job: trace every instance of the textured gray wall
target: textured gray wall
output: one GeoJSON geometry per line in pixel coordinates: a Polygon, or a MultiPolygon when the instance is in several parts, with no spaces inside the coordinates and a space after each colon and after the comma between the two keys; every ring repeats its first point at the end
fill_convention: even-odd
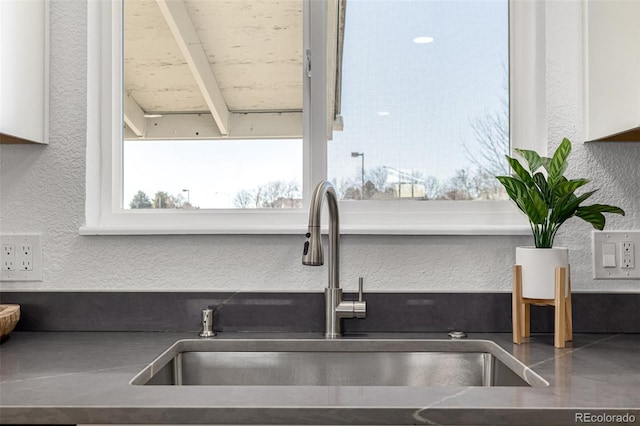
{"type": "MultiPolygon", "coordinates": [[[[84,222],[86,99],[86,5],[85,1],[57,0],[51,4],[51,117],[49,146],[0,146],[1,176],[0,188],[1,204],[0,231],[5,232],[42,232],[44,251],[44,281],[40,283],[2,283],[0,290],[124,290],[287,291],[321,291],[326,281],[326,268],[304,268],[299,262],[303,236],[78,236],[78,229],[84,222]]],[[[412,237],[390,236],[344,236],[343,241],[342,278],[345,289],[355,288],[358,276],[364,276],[367,289],[381,291],[509,291],[515,246],[531,244],[529,237],[488,236],[430,236],[412,237]]],[[[582,56],[582,7],[579,1],[552,1],[547,4],[547,98],[550,150],[565,136],[575,142],[569,174],[575,177],[588,177],[602,189],[596,200],[621,205],[629,214],[624,218],[611,218],[607,229],[640,229],[640,170],[640,144],[580,144],[584,140],[582,56]]],[[[575,219],[562,229],[556,244],[570,248],[574,287],[578,291],[639,291],[640,281],[595,281],[591,279],[590,244],[590,226],[575,219]]]]}

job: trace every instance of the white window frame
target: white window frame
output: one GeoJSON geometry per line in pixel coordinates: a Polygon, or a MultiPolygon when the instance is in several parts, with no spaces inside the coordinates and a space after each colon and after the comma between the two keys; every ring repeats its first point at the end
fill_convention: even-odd
{"type": "MultiPolygon", "coordinates": [[[[240,209],[202,210],[122,209],[122,77],[123,73],[122,50],[123,35],[121,1],[88,1],[87,54],[87,152],[86,175],[86,224],[79,229],[82,235],[208,234],[296,234],[305,232],[307,224],[307,207],[313,184],[326,179],[327,162],[326,29],[326,6],[324,2],[304,0],[304,50],[312,49],[312,78],[305,78],[303,90],[311,96],[304,96],[303,169],[303,193],[304,205],[302,209],[240,209]]],[[[526,219],[509,201],[445,201],[429,202],[385,201],[341,201],[341,234],[460,235],[524,235],[530,232],[526,219]]],[[[510,0],[510,123],[512,148],[534,149],[546,155],[544,1],[535,0],[510,0]]]]}

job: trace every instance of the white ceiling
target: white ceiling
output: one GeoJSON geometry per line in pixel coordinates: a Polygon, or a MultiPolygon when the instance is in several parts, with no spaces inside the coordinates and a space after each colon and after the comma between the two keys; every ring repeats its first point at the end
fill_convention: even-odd
{"type": "MultiPolygon", "coordinates": [[[[200,127],[204,122],[202,116],[210,114],[212,128],[208,131],[201,127],[199,132],[191,132],[189,123],[184,130],[187,135],[196,133],[202,137],[246,137],[248,129],[239,130],[234,136],[234,124],[241,118],[247,123],[247,113],[271,113],[277,121],[285,115],[287,124],[295,123],[294,128],[276,135],[265,132],[264,137],[301,137],[302,131],[301,117],[303,92],[303,27],[302,0],[124,0],[124,28],[125,34],[124,69],[126,98],[125,115],[128,138],[175,138],[180,132],[163,127],[169,134],[159,135],[157,129],[162,117],[149,118],[148,115],[166,115],[182,114],[185,119],[199,113],[200,127]]],[[[337,28],[337,2],[329,2],[333,28],[337,28]]],[[[331,81],[336,82],[336,66],[330,73],[331,81]]],[[[252,138],[262,136],[252,128],[252,138]]],[[[333,112],[333,88],[331,94],[333,112]]]]}

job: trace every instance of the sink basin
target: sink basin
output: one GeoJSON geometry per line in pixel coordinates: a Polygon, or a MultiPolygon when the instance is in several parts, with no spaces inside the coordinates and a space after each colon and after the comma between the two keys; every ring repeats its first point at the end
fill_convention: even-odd
{"type": "Polygon", "coordinates": [[[493,342],[485,340],[413,340],[343,339],[337,340],[273,339],[215,339],[207,340],[179,340],[132,379],[131,385],[169,385],[186,386],[197,385],[220,386],[409,386],[416,387],[439,386],[548,386],[548,382],[493,342]]]}

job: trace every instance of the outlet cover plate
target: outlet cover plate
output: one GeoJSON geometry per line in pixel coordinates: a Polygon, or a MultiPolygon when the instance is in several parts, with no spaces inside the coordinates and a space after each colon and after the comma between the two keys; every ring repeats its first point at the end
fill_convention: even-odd
{"type": "MultiPolygon", "coordinates": [[[[593,275],[593,279],[633,279],[640,280],[640,265],[638,257],[640,250],[640,231],[636,230],[630,231],[592,231],[592,253],[593,275]],[[604,255],[603,250],[606,244],[613,244],[614,248],[613,253],[615,266],[604,267],[604,255]],[[632,253],[633,257],[631,263],[633,267],[624,267],[623,262],[624,254],[624,243],[631,242],[633,247],[632,253]]],[[[610,256],[607,263],[611,262],[610,256]]]]}
{"type": "Polygon", "coordinates": [[[16,269],[8,271],[3,268],[0,269],[0,281],[43,281],[42,248],[42,241],[41,234],[0,234],[0,247],[7,245],[12,245],[15,258],[16,269]],[[31,255],[29,258],[32,262],[31,270],[20,270],[17,260],[22,259],[18,251],[22,245],[31,247],[31,255]]]}

